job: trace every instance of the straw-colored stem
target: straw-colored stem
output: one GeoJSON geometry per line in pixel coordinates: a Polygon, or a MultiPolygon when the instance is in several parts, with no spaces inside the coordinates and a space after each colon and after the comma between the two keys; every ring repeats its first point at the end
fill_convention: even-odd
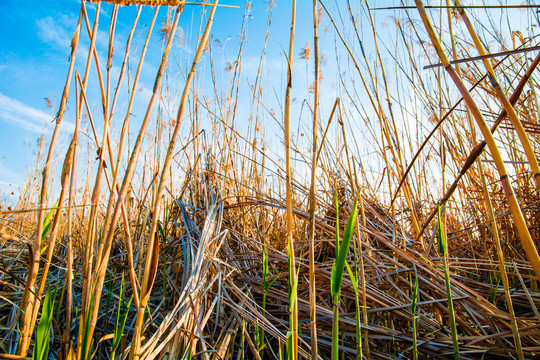
{"type": "Polygon", "coordinates": [[[316,293],[315,262],[315,214],[317,201],[316,198],[316,178],[317,164],[318,142],[317,144],[319,97],[319,51],[318,20],[317,0],[313,0],[313,7],[314,46],[314,103],[313,107],[312,148],[311,179],[309,198],[310,203],[309,216],[309,284],[310,316],[311,338],[311,355],[314,360],[318,357],[317,337],[317,328],[316,293]]]}
{"type": "MultiPolygon", "coordinates": [[[[74,197],[74,190],[76,173],[78,137],[80,126],[81,115],[79,111],[80,108],[78,103],[80,99],[78,92],[78,83],[75,81],[75,86],[76,94],[75,98],[76,102],[76,119],[74,135],[72,140],[74,143],[71,162],[69,190],[68,195],[67,222],[67,233],[66,237],[67,241],[67,260],[66,283],[66,306],[65,313],[66,318],[65,322],[66,324],[62,338],[62,357],[66,359],[70,349],[71,327],[73,295],[73,256],[72,225],[74,197]]],[[[76,72],[75,76],[78,77],[78,73],[76,72]]]]}
{"type": "MultiPolygon", "coordinates": [[[[141,299],[137,313],[130,355],[130,359],[139,359],[138,350],[140,346],[141,335],[144,318],[144,311],[147,305],[149,299],[157,269],[155,254],[160,254],[155,250],[158,245],[159,239],[157,235],[157,224],[160,207],[160,201],[164,192],[176,143],[188,97],[195,74],[198,63],[206,46],[212,25],[215,12],[217,7],[212,5],[209,15],[206,27],[199,41],[199,43],[190,71],[187,77],[183,92],[181,97],[174,130],[170,138],[167,152],[162,169],[156,196],[154,198],[152,223],[150,231],[151,237],[155,236],[155,241],[149,241],[146,251],[146,257],[144,273],[141,286],[141,299]]],[[[216,5],[219,0],[214,0],[213,4],[216,5]]]]}
{"type": "MultiPolygon", "coordinates": [[[[131,183],[135,171],[143,140],[159,91],[160,85],[167,62],[169,54],[172,48],[173,41],[182,7],[177,9],[172,26],[171,34],[163,53],[160,65],[158,69],[154,83],[153,91],[132,152],[116,202],[113,213],[109,222],[109,226],[106,230],[106,235],[103,242],[103,255],[100,262],[96,268],[94,285],[90,290],[95,302],[93,313],[90,319],[91,323],[89,330],[90,339],[95,329],[95,324],[99,307],[99,301],[106,272],[110,250],[115,230],[121,211],[123,202],[131,183]]],[[[80,330],[79,339],[82,339],[82,332],[80,330]]],[[[77,353],[81,354],[79,348],[77,353]]]]}
{"type": "Polygon", "coordinates": [[[482,181],[482,186],[487,209],[488,209],[488,215],[491,226],[494,239],[496,252],[498,259],[499,269],[505,292],[506,301],[511,321],[512,331],[514,339],[515,348],[519,359],[523,360],[524,356],[518,327],[510,292],[510,286],[507,275],[505,261],[498,230],[495,214],[490,195],[488,190],[488,186],[481,162],[477,161],[482,181]]]}
{"type": "MultiPolygon", "coordinates": [[[[502,249],[496,220],[495,211],[494,211],[482,162],[477,159],[476,166],[480,175],[482,183],[482,188],[488,216],[491,226],[495,244],[496,252],[499,262],[499,269],[503,283],[508,310],[511,320],[512,329],[516,351],[520,360],[524,359],[517,323],[510,293],[509,285],[504,256],[502,249]]],[[[467,107],[467,117],[471,133],[471,142],[474,146],[476,142],[476,134],[472,117],[469,109],[467,107]]],[[[449,7],[448,12],[448,18],[452,43],[454,58],[457,58],[457,53],[451,25],[452,21],[451,9],[449,7]]],[[[490,73],[494,73],[490,63],[486,67],[490,73]]],[[[456,72],[461,76],[459,64],[456,64],[456,72]]],[[[450,0],[447,0],[447,5],[450,5],[450,0]]],[[[467,28],[471,25],[467,23],[467,28]]],[[[462,15],[466,16],[463,11],[462,15]]],[[[468,19],[464,22],[468,23],[468,19]]]]}
{"type": "MultiPolygon", "coordinates": [[[[398,178],[402,178],[403,168],[403,162],[401,146],[395,121],[392,109],[391,97],[389,93],[384,64],[379,51],[375,25],[371,11],[367,11],[372,29],[373,40],[375,45],[375,51],[380,64],[386,98],[393,129],[391,130],[387,119],[383,116],[383,123],[388,144],[392,152],[398,176],[398,178]],[[393,136],[391,135],[391,131],[393,131],[393,136]]],[[[413,203],[412,190],[408,182],[406,182],[403,187],[405,199],[410,210],[412,226],[415,234],[418,234],[420,230],[420,225],[416,209],[413,203]]],[[[371,7],[368,0],[365,0],[367,8],[371,7]]],[[[377,100],[380,106],[380,98],[377,91],[377,100]]],[[[355,31],[358,35],[358,31],[355,24],[355,31]]],[[[374,84],[374,88],[377,89],[377,84],[374,84]]],[[[366,62],[369,68],[369,65],[367,61],[366,62]]]]}
{"type": "Polygon", "coordinates": [[[519,237],[526,253],[535,271],[538,278],[540,278],[540,258],[533,240],[531,236],[517,199],[513,190],[501,155],[494,138],[481,113],[474,100],[446,56],[436,35],[421,0],[415,0],[416,5],[429,36],[441,60],[450,76],[458,88],[484,136],[486,143],[489,148],[496,166],[507,200],[509,206],[513,216],[519,237]]]}
{"type": "MultiPolygon", "coordinates": [[[[100,8],[100,4],[97,3],[94,24],[92,30],[90,33],[91,42],[86,62],[85,72],[82,83],[80,87],[79,112],[81,115],[83,103],[82,97],[86,89],[88,81],[92,57],[94,53],[97,36],[97,32],[100,8]]],[[[86,313],[87,307],[89,303],[87,299],[89,276],[91,274],[92,248],[92,242],[88,236],[87,241],[84,247],[85,255],[85,260],[83,263],[83,288],[82,292],[81,315],[86,313]]],[[[83,338],[84,327],[80,324],[78,338],[81,339],[83,338]]],[[[77,345],[77,357],[80,357],[80,350],[82,345],[82,341],[79,341],[77,345]]],[[[86,22],[87,14],[85,6],[83,6],[83,14],[86,22]]],[[[90,229],[92,226],[92,222],[90,218],[89,223],[90,225],[88,234],[90,234],[90,229]]]]}
{"type": "MultiPolygon", "coordinates": [[[[521,122],[514,108],[506,96],[497,79],[489,58],[484,58],[483,61],[485,67],[488,72],[490,82],[503,106],[507,113],[509,118],[517,133],[532,170],[535,181],[536,188],[540,190],[540,169],[537,158],[521,122]]],[[[472,38],[481,57],[482,56],[486,56],[487,54],[481,41],[472,25],[464,8],[460,0],[454,0],[455,4],[459,6],[458,10],[472,38]]]]}
{"type": "Polygon", "coordinates": [[[288,54],[287,55],[287,79],[284,110],[284,140],[286,163],[286,213],[287,243],[289,262],[289,291],[292,292],[289,296],[290,301],[289,306],[289,313],[290,321],[289,330],[291,333],[291,348],[287,350],[293,360],[298,359],[298,302],[296,290],[297,278],[293,232],[292,185],[291,160],[290,150],[291,144],[291,130],[290,123],[292,80],[292,72],[294,52],[295,23],[296,13],[296,0],[292,0],[292,14],[288,54]]]}
{"type": "MultiPolygon", "coordinates": [[[[445,201],[450,199],[463,176],[467,173],[469,169],[482,152],[487,144],[486,141],[480,141],[471,151],[461,169],[459,174],[447,190],[442,200],[445,201]]],[[[515,89],[510,99],[510,104],[515,104],[521,95],[526,84],[527,84],[536,68],[540,63],[540,52],[531,63],[526,72],[515,89]]],[[[502,121],[507,115],[506,110],[503,109],[492,126],[490,130],[492,134],[496,131],[502,121]]],[[[443,119],[440,120],[438,124],[423,143],[421,147],[413,158],[406,173],[407,175],[409,170],[418,157],[420,151],[427,143],[427,141],[431,136],[443,119]]],[[[425,221],[419,236],[423,234],[426,228],[436,214],[438,209],[435,207],[425,221]]],[[[456,71],[460,69],[457,67],[456,71]]]]}
{"type": "MultiPolygon", "coordinates": [[[[71,79],[73,72],[78,45],[81,26],[82,14],[84,10],[84,2],[82,3],[77,27],[71,43],[71,48],[70,63],[68,73],[61,100],[59,110],[56,116],[56,122],[54,131],[52,136],[46,161],[42,174],[42,180],[40,198],[40,210],[38,214],[38,223],[35,238],[32,244],[32,250],[33,256],[28,273],[27,281],[21,304],[21,308],[25,310],[21,327],[21,340],[17,354],[24,356],[27,354],[31,338],[35,324],[34,315],[34,307],[37,307],[34,288],[39,268],[41,240],[41,236],[43,229],[43,222],[45,218],[45,211],[47,200],[50,171],[54,153],[60,130],[60,125],[62,121],[68,98],[71,79]]],[[[100,5],[97,5],[98,10],[100,5]]]]}

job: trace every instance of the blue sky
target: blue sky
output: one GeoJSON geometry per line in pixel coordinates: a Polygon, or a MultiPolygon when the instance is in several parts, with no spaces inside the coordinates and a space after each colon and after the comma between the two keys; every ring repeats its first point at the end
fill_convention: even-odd
{"type": "MultiPolygon", "coordinates": [[[[16,193],[19,186],[23,184],[27,171],[35,169],[35,155],[37,140],[42,133],[49,134],[53,127],[52,120],[59,104],[68,68],[69,44],[75,29],[80,7],[79,0],[32,1],[28,0],[0,0],[0,30],[3,35],[0,39],[0,189],[2,195],[16,193]],[[48,107],[45,97],[50,99],[53,108],[48,107]]],[[[266,105],[279,109],[279,103],[283,101],[285,76],[285,54],[288,48],[290,24],[290,1],[278,0],[273,10],[265,67],[266,105]]],[[[299,0],[297,10],[294,68],[295,73],[293,114],[300,133],[307,132],[308,122],[301,123],[300,119],[308,113],[302,106],[303,101],[310,97],[308,90],[312,76],[312,62],[300,59],[300,53],[306,42],[312,47],[312,34],[311,1],[299,0]]],[[[335,99],[339,94],[338,73],[352,69],[344,49],[337,40],[326,15],[320,27],[321,53],[326,59],[323,69],[321,118],[326,118],[335,99]],[[344,67],[338,68],[339,61],[344,67]]],[[[213,55],[219,54],[217,76],[227,80],[226,65],[236,58],[245,5],[244,1],[223,0],[219,3],[238,5],[238,8],[221,8],[217,10],[211,36],[214,45],[223,44],[213,55]]],[[[179,21],[185,42],[174,50],[175,57],[169,61],[172,76],[179,76],[179,81],[172,82],[171,111],[175,113],[175,105],[183,85],[182,81],[187,66],[190,62],[200,24],[200,7],[187,6],[179,21]]],[[[253,83],[264,43],[269,5],[267,1],[255,0],[250,15],[242,65],[245,78],[240,83],[246,87],[253,83]]],[[[159,37],[158,31],[167,14],[167,8],[161,7],[140,82],[140,100],[133,110],[135,118],[141,118],[152,87],[163,44],[159,37]]],[[[114,46],[115,54],[112,72],[115,79],[122,61],[125,43],[136,11],[134,6],[120,8],[114,46]]],[[[103,2],[96,46],[103,67],[106,60],[107,37],[112,6],[103,2]]],[[[403,16],[403,11],[374,11],[381,41],[390,39],[395,42],[395,29],[391,26],[394,16],[403,16]]],[[[74,119],[74,89],[72,81],[68,110],[64,118],[61,140],[64,146],[72,131],[74,119]]],[[[364,17],[359,23],[366,36],[364,47],[369,61],[375,58],[369,24],[364,17]]],[[[83,33],[77,56],[76,69],[83,72],[88,48],[88,37],[83,33]]],[[[99,96],[99,86],[91,80],[87,93],[95,109],[99,96]]],[[[138,55],[146,33],[143,26],[134,39],[140,46],[132,45],[132,53],[138,55]]],[[[210,79],[207,55],[199,67],[207,85],[210,79]]],[[[147,7],[143,10],[139,24],[149,24],[154,9],[147,7]]],[[[124,82],[116,112],[123,113],[127,88],[124,82]]],[[[530,25],[530,17],[511,17],[517,28],[530,25]]],[[[267,123],[268,138],[280,138],[280,128],[267,123]]],[[[392,75],[390,81],[396,81],[387,49],[382,48],[383,56],[392,75]]],[[[371,7],[397,5],[400,1],[372,1],[371,7]]],[[[369,142],[370,133],[360,134],[368,139],[364,145],[366,154],[377,150],[369,142]]],[[[245,119],[249,114],[248,107],[240,107],[238,119],[245,119]]],[[[95,4],[87,3],[90,20],[93,21],[95,4]]],[[[347,75],[347,79],[358,84],[360,80],[354,75],[347,75]]],[[[63,152],[58,150],[57,161],[63,159],[63,152]]],[[[357,46],[353,50],[359,57],[360,51],[357,46]]],[[[241,96],[247,96],[248,91],[244,90],[241,96]]],[[[433,20],[439,16],[432,12],[433,20]]],[[[90,78],[95,79],[94,69],[90,78]]]]}
{"type": "MultiPolygon", "coordinates": [[[[80,4],[78,0],[58,0],[47,2],[1,0],[0,5],[0,32],[10,35],[0,37],[0,186],[4,194],[13,192],[23,183],[27,170],[34,170],[37,141],[41,134],[50,133],[54,125],[52,120],[59,104],[68,66],[71,38],[76,27],[80,4]],[[52,101],[48,107],[46,97],[52,101]]],[[[265,70],[283,77],[284,54],[287,50],[290,25],[290,2],[280,0],[273,9],[272,22],[265,70]]],[[[222,65],[235,60],[245,3],[237,1],[223,1],[220,3],[238,5],[238,8],[218,8],[210,37],[225,45],[222,65]]],[[[248,38],[243,58],[244,71],[248,77],[256,72],[265,35],[269,4],[265,1],[256,1],[252,8],[248,30],[248,38]]],[[[167,8],[161,7],[141,81],[141,89],[149,94],[159,61],[162,45],[157,32],[167,13],[167,8]]],[[[200,7],[187,6],[180,19],[184,42],[183,51],[179,56],[187,64],[199,25],[200,7]]],[[[126,39],[136,12],[135,6],[120,7],[115,40],[115,66],[117,72],[121,63],[126,39]]],[[[311,4],[307,6],[301,2],[298,7],[295,61],[305,72],[306,66],[298,62],[300,50],[308,40],[312,44],[311,4]]],[[[103,66],[106,60],[107,35],[112,5],[102,3],[97,49],[103,66]]],[[[70,136],[73,125],[73,104],[68,101],[68,110],[64,118],[62,135],[64,139],[70,136]]],[[[88,46],[88,40],[85,33],[81,38],[77,56],[77,68],[82,72],[88,46]]],[[[139,24],[149,24],[154,10],[147,7],[143,10],[139,24]]],[[[87,3],[90,20],[93,20],[95,4],[87,3]]],[[[96,83],[89,85],[88,95],[97,94],[96,83]]],[[[141,44],[145,35],[144,30],[138,34],[141,44]]],[[[301,81],[300,86],[307,87],[305,77],[301,81]]],[[[73,80],[69,98],[74,96],[73,80]]],[[[280,82],[275,86],[283,88],[280,82]]]]}

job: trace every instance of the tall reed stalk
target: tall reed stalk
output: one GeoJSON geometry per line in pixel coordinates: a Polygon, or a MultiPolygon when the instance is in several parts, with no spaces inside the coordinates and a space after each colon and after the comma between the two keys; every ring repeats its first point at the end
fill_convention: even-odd
{"type": "Polygon", "coordinates": [[[517,133],[532,170],[537,189],[540,189],[540,169],[537,158],[532,147],[528,136],[525,131],[521,122],[513,106],[505,94],[496,76],[491,63],[491,59],[486,57],[487,53],[482,42],[471,23],[463,5],[460,0],[454,0],[460,14],[469,32],[480,55],[484,57],[482,61],[488,73],[490,83],[494,89],[496,94],[503,106],[513,126],[517,133]]]}
{"type": "MultiPolygon", "coordinates": [[[[482,162],[477,159],[475,164],[481,177],[482,187],[485,202],[489,220],[491,227],[495,244],[496,252],[498,258],[499,270],[503,283],[508,310],[511,320],[512,331],[514,338],[514,342],[518,357],[521,360],[524,358],[517,322],[510,293],[510,288],[506,268],[504,256],[501,245],[498,227],[497,224],[495,211],[493,207],[491,196],[489,192],[485,171],[482,162]]],[[[467,107],[467,118],[471,132],[471,143],[473,146],[476,142],[476,133],[472,116],[469,109],[467,107]]],[[[452,41],[452,48],[455,59],[457,53],[454,35],[452,31],[452,18],[451,9],[449,6],[448,11],[448,20],[450,28],[450,33],[452,41]]],[[[493,69],[488,61],[487,67],[489,75],[493,73],[493,69]]],[[[464,19],[472,34],[474,31],[469,21],[464,19]]],[[[456,64],[456,71],[461,77],[460,65],[456,64]]],[[[475,40],[476,46],[483,49],[482,44],[475,40]]],[[[463,9],[459,9],[461,15],[467,17],[463,9]]],[[[450,6],[450,0],[447,0],[447,5],[450,6]]],[[[504,101],[508,101],[503,93],[504,101]]],[[[503,109],[508,112],[507,105],[503,109]]],[[[510,99],[511,107],[513,111],[513,105],[510,99]]],[[[473,38],[477,39],[479,38],[473,35],[473,38]]]]}
{"type": "Polygon", "coordinates": [[[289,271],[289,323],[290,339],[287,344],[288,346],[287,353],[290,360],[294,360],[298,359],[298,302],[297,291],[298,279],[296,267],[294,238],[293,237],[293,218],[292,199],[293,195],[292,184],[291,157],[291,99],[293,75],[294,40],[295,34],[296,4],[296,0],[292,0],[292,13],[288,53],[287,58],[287,79],[284,109],[284,139],[286,166],[286,212],[287,244],[289,271]]]}
{"type": "Polygon", "coordinates": [[[308,236],[309,246],[309,288],[310,310],[311,346],[311,355],[313,359],[317,359],[318,355],[317,334],[317,315],[316,306],[317,300],[315,270],[315,215],[317,202],[316,191],[317,154],[318,152],[318,131],[319,93],[319,46],[318,25],[319,21],[318,14],[317,0],[313,0],[313,5],[314,51],[314,92],[312,140],[311,183],[310,185],[309,200],[310,207],[309,212],[309,232],[308,236]]]}
{"type": "Polygon", "coordinates": [[[176,144],[176,140],[181,126],[185,109],[187,105],[187,100],[199,61],[207,44],[215,13],[218,0],[214,0],[213,4],[210,11],[205,29],[200,39],[193,61],[190,71],[188,74],[181,98],[173,132],[170,138],[166,156],[164,161],[157,191],[154,199],[153,208],[154,215],[149,233],[151,237],[147,245],[145,267],[142,280],[141,289],[141,301],[137,313],[131,351],[130,358],[135,359],[139,358],[138,351],[140,343],[143,324],[146,307],[149,299],[158,267],[159,257],[159,238],[157,235],[158,216],[160,208],[160,204],[165,188],[165,184],[168,179],[172,159],[176,144]]]}
{"type": "MultiPolygon", "coordinates": [[[[59,109],[55,119],[55,128],[50,143],[48,153],[42,175],[41,191],[39,200],[40,210],[38,213],[37,228],[32,245],[32,259],[29,269],[22,301],[21,306],[24,311],[21,327],[21,341],[19,345],[18,354],[24,356],[27,354],[36,320],[37,312],[35,309],[40,304],[36,302],[35,293],[35,284],[39,270],[41,243],[41,234],[43,230],[43,223],[48,200],[48,192],[50,172],[54,154],[58,140],[60,129],[66,107],[69,94],[69,90],[73,73],[79,40],[81,26],[82,14],[85,10],[85,4],[82,2],[77,28],[70,44],[71,49],[69,69],[61,100],[59,109]]],[[[95,37],[92,37],[90,48],[89,57],[95,42],[95,37]]],[[[88,59],[85,75],[85,79],[88,79],[89,61],[88,59]]],[[[99,11],[99,3],[96,10],[99,11]]],[[[97,25],[97,14],[96,16],[96,27],[97,25]]]]}
{"type": "Polygon", "coordinates": [[[500,152],[497,146],[496,142],[479,109],[474,100],[446,56],[436,35],[421,0],[415,0],[416,5],[428,34],[445,68],[454,82],[463,97],[484,137],[489,148],[497,169],[506,198],[514,219],[519,237],[526,253],[538,277],[540,276],[540,257],[530,233],[526,222],[509,179],[507,171],[500,152]]]}
{"type": "MultiPolygon", "coordinates": [[[[176,12],[171,33],[166,46],[163,52],[161,62],[156,75],[153,91],[144,117],[126,169],[122,185],[118,194],[114,211],[108,221],[108,229],[104,230],[105,235],[101,247],[102,258],[96,260],[96,270],[95,279],[90,286],[86,286],[86,292],[83,292],[83,305],[81,319],[90,319],[91,324],[88,328],[89,334],[86,335],[92,337],[95,328],[95,324],[99,309],[99,301],[106,272],[110,250],[117,222],[119,218],[122,206],[133,176],[141,149],[142,144],[154,105],[158,95],[159,89],[170,51],[172,47],[173,41],[182,7],[178,7],[176,12]],[[91,299],[92,297],[97,304],[93,308],[92,314],[90,314],[90,308],[84,305],[88,303],[84,300],[91,299]],[[86,318],[86,314],[91,315],[86,318]]],[[[84,336],[83,331],[84,326],[80,326],[77,354],[81,356],[81,340],[84,336]]],[[[88,258],[91,258],[90,254],[87,253],[88,258]]],[[[108,201],[114,201],[111,197],[108,201]]],[[[87,353],[82,355],[86,357],[87,353]]]]}

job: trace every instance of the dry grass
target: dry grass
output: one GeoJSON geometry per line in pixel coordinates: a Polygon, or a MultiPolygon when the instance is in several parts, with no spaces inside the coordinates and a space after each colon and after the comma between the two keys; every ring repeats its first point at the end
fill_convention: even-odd
{"type": "MultiPolygon", "coordinates": [[[[342,235],[354,203],[358,199],[358,217],[341,290],[339,351],[344,358],[412,358],[415,347],[419,358],[461,358],[530,358],[540,351],[540,292],[538,288],[540,220],[538,189],[539,78],[535,69],[540,59],[521,49],[535,47],[536,40],[527,34],[507,33],[494,25],[492,7],[483,10],[493,29],[491,38],[481,40],[475,29],[474,13],[445,7],[427,12],[418,0],[414,9],[400,9],[387,38],[379,36],[376,10],[368,11],[369,4],[340,3],[338,10],[325,2],[313,2],[314,55],[307,44],[299,55],[318,76],[307,75],[309,117],[303,118],[291,103],[299,79],[291,68],[284,78],[283,108],[274,111],[264,84],[268,30],[251,92],[243,92],[243,58],[250,4],[244,9],[242,32],[236,61],[220,65],[221,47],[209,37],[214,14],[219,17],[219,4],[201,7],[200,29],[191,56],[179,70],[186,73],[177,85],[175,36],[184,4],[172,10],[156,7],[149,29],[138,22],[140,13],[153,10],[140,5],[115,77],[111,70],[116,19],[124,1],[111,5],[107,59],[99,58],[95,46],[100,11],[88,11],[83,1],[53,136],[39,143],[36,169],[31,169],[18,205],[0,212],[0,358],[24,358],[36,352],[38,322],[44,313],[41,303],[49,289],[57,289],[50,331],[50,358],[76,359],[111,358],[150,359],[202,358],[207,359],[284,358],[330,357],[332,341],[331,281],[337,228],[342,235]],[[162,49],[151,95],[143,101],[138,82],[158,13],[163,18],[162,49]],[[322,55],[335,50],[347,59],[337,62],[337,99],[321,100],[322,55]],[[67,144],[61,144],[60,129],[68,100],[75,102],[75,131],[67,144]],[[319,25],[336,35],[335,49],[319,49],[319,25]],[[285,147],[272,145],[268,123],[283,127],[285,147]],[[145,114],[139,124],[130,119],[133,104],[145,103],[145,114]],[[492,43],[492,49],[504,51],[504,56],[491,58],[482,43],[492,43]],[[89,100],[88,80],[98,84],[100,94],[89,100]],[[130,43],[137,32],[144,41],[135,51],[130,43]],[[422,70],[423,63],[440,63],[445,69],[422,70]],[[79,40],[89,44],[87,54],[77,54],[79,40]],[[482,61],[450,62],[479,54],[482,61]],[[313,135],[304,142],[295,125],[313,135]],[[248,107],[249,119],[241,119],[239,106],[248,107]],[[419,293],[415,307],[411,305],[415,281],[419,293]],[[129,83],[129,94],[119,94],[123,81],[129,83]],[[118,98],[124,96],[128,105],[115,109],[118,98]],[[174,104],[174,87],[181,88],[179,102],[174,104]],[[268,253],[267,274],[263,266],[263,253],[268,253]],[[289,330],[293,339],[287,353],[286,344],[289,330]],[[210,72],[211,90],[203,73],[210,72]],[[449,249],[440,252],[444,237],[449,249]],[[457,325],[451,330],[451,312],[457,325]],[[83,57],[84,67],[74,66],[83,57]],[[125,316],[124,329],[117,324],[125,316]]],[[[288,56],[295,55],[293,18],[288,56]]]]}

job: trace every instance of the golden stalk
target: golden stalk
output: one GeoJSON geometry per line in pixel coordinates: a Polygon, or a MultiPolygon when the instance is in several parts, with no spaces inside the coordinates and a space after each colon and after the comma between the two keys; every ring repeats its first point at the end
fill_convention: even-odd
{"type": "MultiPolygon", "coordinates": [[[[67,241],[67,260],[66,283],[66,318],[64,332],[62,336],[62,356],[66,359],[70,349],[71,327],[73,295],[73,252],[72,229],[72,209],[74,201],[74,191],[76,172],[78,138],[81,118],[79,110],[80,108],[78,103],[80,99],[78,92],[78,82],[75,82],[75,88],[76,92],[75,97],[76,104],[75,127],[73,138],[73,151],[71,161],[69,192],[68,193],[67,233],[66,237],[67,241]]],[[[79,76],[78,72],[74,75],[78,78],[79,76]]]]}
{"type": "MultiPolygon", "coordinates": [[[[517,114],[514,108],[503,91],[495,75],[495,73],[489,58],[483,58],[483,62],[489,76],[490,82],[508,115],[511,122],[515,129],[522,144],[524,151],[531,166],[537,189],[540,189],[540,168],[535,154],[529,139],[517,114]]],[[[459,9],[460,14],[475,44],[478,51],[481,56],[486,56],[487,54],[481,41],[471,23],[460,0],[454,0],[459,9]]]]}
{"type": "Polygon", "coordinates": [[[289,318],[290,316],[289,330],[291,333],[291,349],[288,350],[292,358],[288,360],[294,360],[298,359],[298,300],[296,290],[296,285],[298,280],[296,268],[295,251],[293,232],[292,185],[291,162],[290,148],[291,146],[291,134],[290,121],[293,61],[296,11],[296,0],[292,0],[292,15],[288,54],[287,57],[287,79],[284,110],[284,141],[286,161],[286,216],[287,238],[287,244],[289,260],[289,285],[291,289],[289,308],[289,318]]]}
{"type": "Polygon", "coordinates": [[[70,44],[71,48],[70,63],[67,77],[62,96],[59,110],[56,116],[56,122],[54,131],[52,136],[46,161],[42,174],[42,180],[40,198],[40,210],[38,216],[38,223],[37,228],[32,246],[33,259],[31,259],[31,265],[28,272],[28,276],[21,304],[21,308],[25,310],[21,327],[21,340],[17,351],[18,355],[24,356],[27,354],[31,338],[35,324],[34,316],[34,307],[37,307],[34,288],[39,268],[41,241],[41,235],[43,231],[43,222],[45,218],[45,210],[47,202],[48,189],[51,164],[58,139],[61,124],[65,110],[68,98],[70,85],[74,67],[80,32],[82,16],[85,6],[82,2],[77,28],[70,44]]]}
{"type": "MultiPolygon", "coordinates": [[[[88,292],[86,297],[88,302],[92,295],[95,302],[93,310],[90,319],[91,324],[89,330],[88,338],[92,338],[98,313],[100,296],[101,296],[103,282],[106,274],[107,265],[115,229],[120,216],[121,211],[124,200],[131,183],[132,178],[134,174],[139,155],[141,151],[142,143],[158,94],[161,82],[173,41],[182,7],[177,9],[169,39],[163,52],[161,62],[157,72],[151,97],[136,141],[130,157],[120,190],[117,197],[115,207],[109,222],[108,229],[105,229],[106,235],[103,241],[103,250],[101,259],[98,259],[95,275],[96,278],[88,292]]],[[[78,354],[80,354],[80,348],[82,341],[79,341],[78,348],[78,354]]],[[[79,339],[82,340],[82,330],[79,334],[79,339]]],[[[88,307],[84,307],[85,313],[88,311],[88,307]]]]}
{"type": "Polygon", "coordinates": [[[540,279],[540,258],[533,240],[530,233],[518,202],[509,180],[509,178],[501,155],[494,138],[481,113],[476,103],[451,64],[450,64],[434,31],[430,20],[424,8],[421,0],[415,0],[416,5],[425,27],[441,61],[463,97],[484,137],[489,148],[496,166],[507,200],[509,206],[513,216],[519,237],[526,253],[536,273],[536,277],[540,279]]]}
{"type": "Polygon", "coordinates": [[[314,95],[312,137],[312,143],[311,182],[309,193],[309,201],[310,205],[309,212],[309,232],[308,236],[309,246],[309,288],[310,310],[311,344],[311,355],[313,359],[317,359],[318,354],[317,335],[316,287],[315,268],[315,214],[317,202],[316,195],[316,179],[317,161],[318,145],[317,141],[319,98],[319,49],[318,20],[317,0],[313,0],[313,16],[314,38],[314,95]]]}
{"type": "MultiPolygon", "coordinates": [[[[199,44],[194,59],[183,90],[173,132],[170,139],[159,182],[157,193],[154,198],[153,209],[154,214],[150,231],[150,237],[156,235],[154,241],[150,240],[147,245],[145,266],[141,288],[141,298],[137,314],[130,355],[130,359],[139,359],[138,351],[140,347],[140,342],[145,310],[148,302],[153,285],[157,263],[156,254],[158,254],[159,237],[157,235],[157,224],[160,207],[160,202],[165,189],[165,183],[167,180],[178,135],[189,93],[196,71],[197,65],[207,44],[214,17],[216,6],[212,6],[207,22],[206,27],[199,41],[199,44]]],[[[218,4],[218,0],[214,0],[214,5],[218,4]]]]}
{"type": "MultiPolygon", "coordinates": [[[[495,211],[494,211],[482,162],[477,157],[476,164],[479,171],[482,182],[482,187],[489,219],[491,226],[495,243],[496,252],[499,262],[499,269],[503,283],[508,310],[511,320],[511,325],[514,338],[514,344],[520,360],[524,359],[519,332],[514,310],[510,293],[510,288],[506,268],[504,256],[502,249],[496,220],[495,211]]],[[[467,117],[471,132],[471,142],[473,146],[476,142],[476,135],[474,127],[474,123],[469,108],[467,108],[467,117]]],[[[454,57],[455,59],[457,53],[454,35],[452,31],[452,16],[450,7],[447,12],[454,57]]],[[[456,65],[456,72],[461,76],[459,65],[456,65]]],[[[446,0],[448,6],[451,0],[446,0]]],[[[493,67],[490,71],[493,72],[493,67]]]]}

